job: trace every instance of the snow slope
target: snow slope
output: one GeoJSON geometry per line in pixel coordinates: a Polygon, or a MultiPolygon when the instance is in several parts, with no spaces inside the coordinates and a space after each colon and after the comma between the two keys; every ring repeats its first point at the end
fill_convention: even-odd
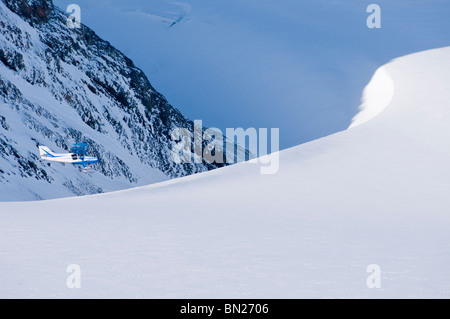
{"type": "MultiPolygon", "coordinates": [[[[384,82],[389,78],[394,87],[393,98],[381,113],[369,111],[371,120],[345,131],[280,152],[280,171],[273,175],[260,175],[258,164],[245,163],[143,187],[105,194],[37,202],[0,203],[0,297],[59,297],[64,298],[93,297],[269,298],[332,297],[393,298],[448,298],[450,294],[450,276],[448,270],[450,259],[450,198],[448,194],[450,187],[450,47],[405,56],[386,64],[365,90],[388,96],[392,87],[384,82]],[[81,289],[66,288],[66,267],[77,263],[81,270],[81,289]],[[381,288],[368,289],[366,266],[377,263],[381,269],[381,288]]],[[[366,100],[365,105],[380,105],[366,100]]]]}
{"type": "MultiPolygon", "coordinates": [[[[381,29],[369,29],[366,24],[368,5],[373,2],[348,0],[244,0],[95,0],[76,0],[81,9],[82,21],[126,54],[148,75],[155,87],[190,119],[202,119],[205,125],[217,127],[223,130],[227,127],[280,127],[280,148],[284,149],[346,129],[357,112],[361,92],[377,68],[398,56],[448,45],[450,38],[450,8],[448,0],[411,1],[407,0],[378,0],[374,2],[381,7],[381,29]]],[[[64,10],[74,0],[54,0],[55,4],[64,10]]]]}
{"type": "Polygon", "coordinates": [[[84,25],[77,29],[68,28],[65,13],[54,7],[51,0],[0,0],[0,201],[16,201],[46,199],[105,192],[144,185],[211,169],[223,165],[204,162],[196,165],[175,164],[171,155],[174,142],[171,137],[172,131],[178,127],[187,128],[193,137],[193,122],[186,118],[153,88],[145,74],[127,57],[84,25]],[[70,152],[72,144],[77,142],[88,142],[87,154],[100,158],[93,174],[81,174],[78,168],[69,165],[40,163],[38,145],[45,145],[57,153],[70,152]]]}

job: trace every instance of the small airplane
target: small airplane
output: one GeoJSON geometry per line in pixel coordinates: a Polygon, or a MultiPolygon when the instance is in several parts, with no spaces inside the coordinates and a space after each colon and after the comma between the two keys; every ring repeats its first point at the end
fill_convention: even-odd
{"type": "Polygon", "coordinates": [[[85,155],[86,153],[87,143],[78,143],[73,145],[72,152],[68,153],[61,154],[52,152],[47,146],[39,146],[40,155],[42,161],[58,162],[61,163],[77,165],[83,165],[83,172],[88,172],[88,167],[92,169],[92,164],[96,163],[100,160],[95,157],[89,157],[85,155]]]}

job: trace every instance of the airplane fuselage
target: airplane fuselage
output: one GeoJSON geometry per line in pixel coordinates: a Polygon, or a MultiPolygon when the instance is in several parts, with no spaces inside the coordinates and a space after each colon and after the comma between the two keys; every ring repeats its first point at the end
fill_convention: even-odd
{"type": "Polygon", "coordinates": [[[76,164],[82,165],[85,164],[89,164],[98,163],[98,158],[94,157],[85,156],[83,161],[82,157],[77,154],[71,153],[67,153],[69,154],[62,154],[46,155],[42,155],[41,158],[42,160],[71,164],[77,165],[76,164]]]}
{"type": "Polygon", "coordinates": [[[95,157],[84,156],[76,153],[63,153],[65,154],[57,153],[53,153],[51,150],[44,146],[40,146],[40,155],[42,160],[61,163],[77,165],[81,165],[85,166],[91,164],[97,163],[99,160],[95,157]]]}

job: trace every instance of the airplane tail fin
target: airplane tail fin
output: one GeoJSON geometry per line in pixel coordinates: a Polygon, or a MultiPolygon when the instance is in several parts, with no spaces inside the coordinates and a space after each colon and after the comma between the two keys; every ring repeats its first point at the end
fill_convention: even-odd
{"type": "Polygon", "coordinates": [[[48,147],[44,146],[39,146],[39,149],[41,158],[46,157],[55,157],[55,155],[48,147]]]}

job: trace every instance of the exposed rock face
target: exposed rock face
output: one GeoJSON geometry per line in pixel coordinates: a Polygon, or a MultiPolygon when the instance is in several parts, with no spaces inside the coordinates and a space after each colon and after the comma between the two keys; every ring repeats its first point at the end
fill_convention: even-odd
{"type": "Polygon", "coordinates": [[[174,144],[170,134],[175,127],[183,127],[193,132],[193,123],[168,103],[164,97],[153,88],[145,74],[128,58],[85,26],[72,29],[67,26],[67,16],[49,0],[1,0],[0,6],[0,188],[7,190],[14,183],[17,190],[24,189],[27,195],[17,196],[18,199],[51,198],[73,194],[80,195],[133,186],[159,180],[187,175],[216,168],[222,164],[199,163],[174,163],[171,157],[171,149],[174,144]],[[55,165],[50,166],[39,162],[37,145],[46,145],[58,151],[69,151],[72,144],[81,141],[89,143],[89,155],[101,157],[95,176],[68,176],[68,168],[55,165]],[[43,186],[53,190],[52,196],[40,191],[43,186]],[[24,179],[35,179],[40,183],[20,183],[24,179]],[[119,180],[122,186],[110,185],[119,180]]]}

